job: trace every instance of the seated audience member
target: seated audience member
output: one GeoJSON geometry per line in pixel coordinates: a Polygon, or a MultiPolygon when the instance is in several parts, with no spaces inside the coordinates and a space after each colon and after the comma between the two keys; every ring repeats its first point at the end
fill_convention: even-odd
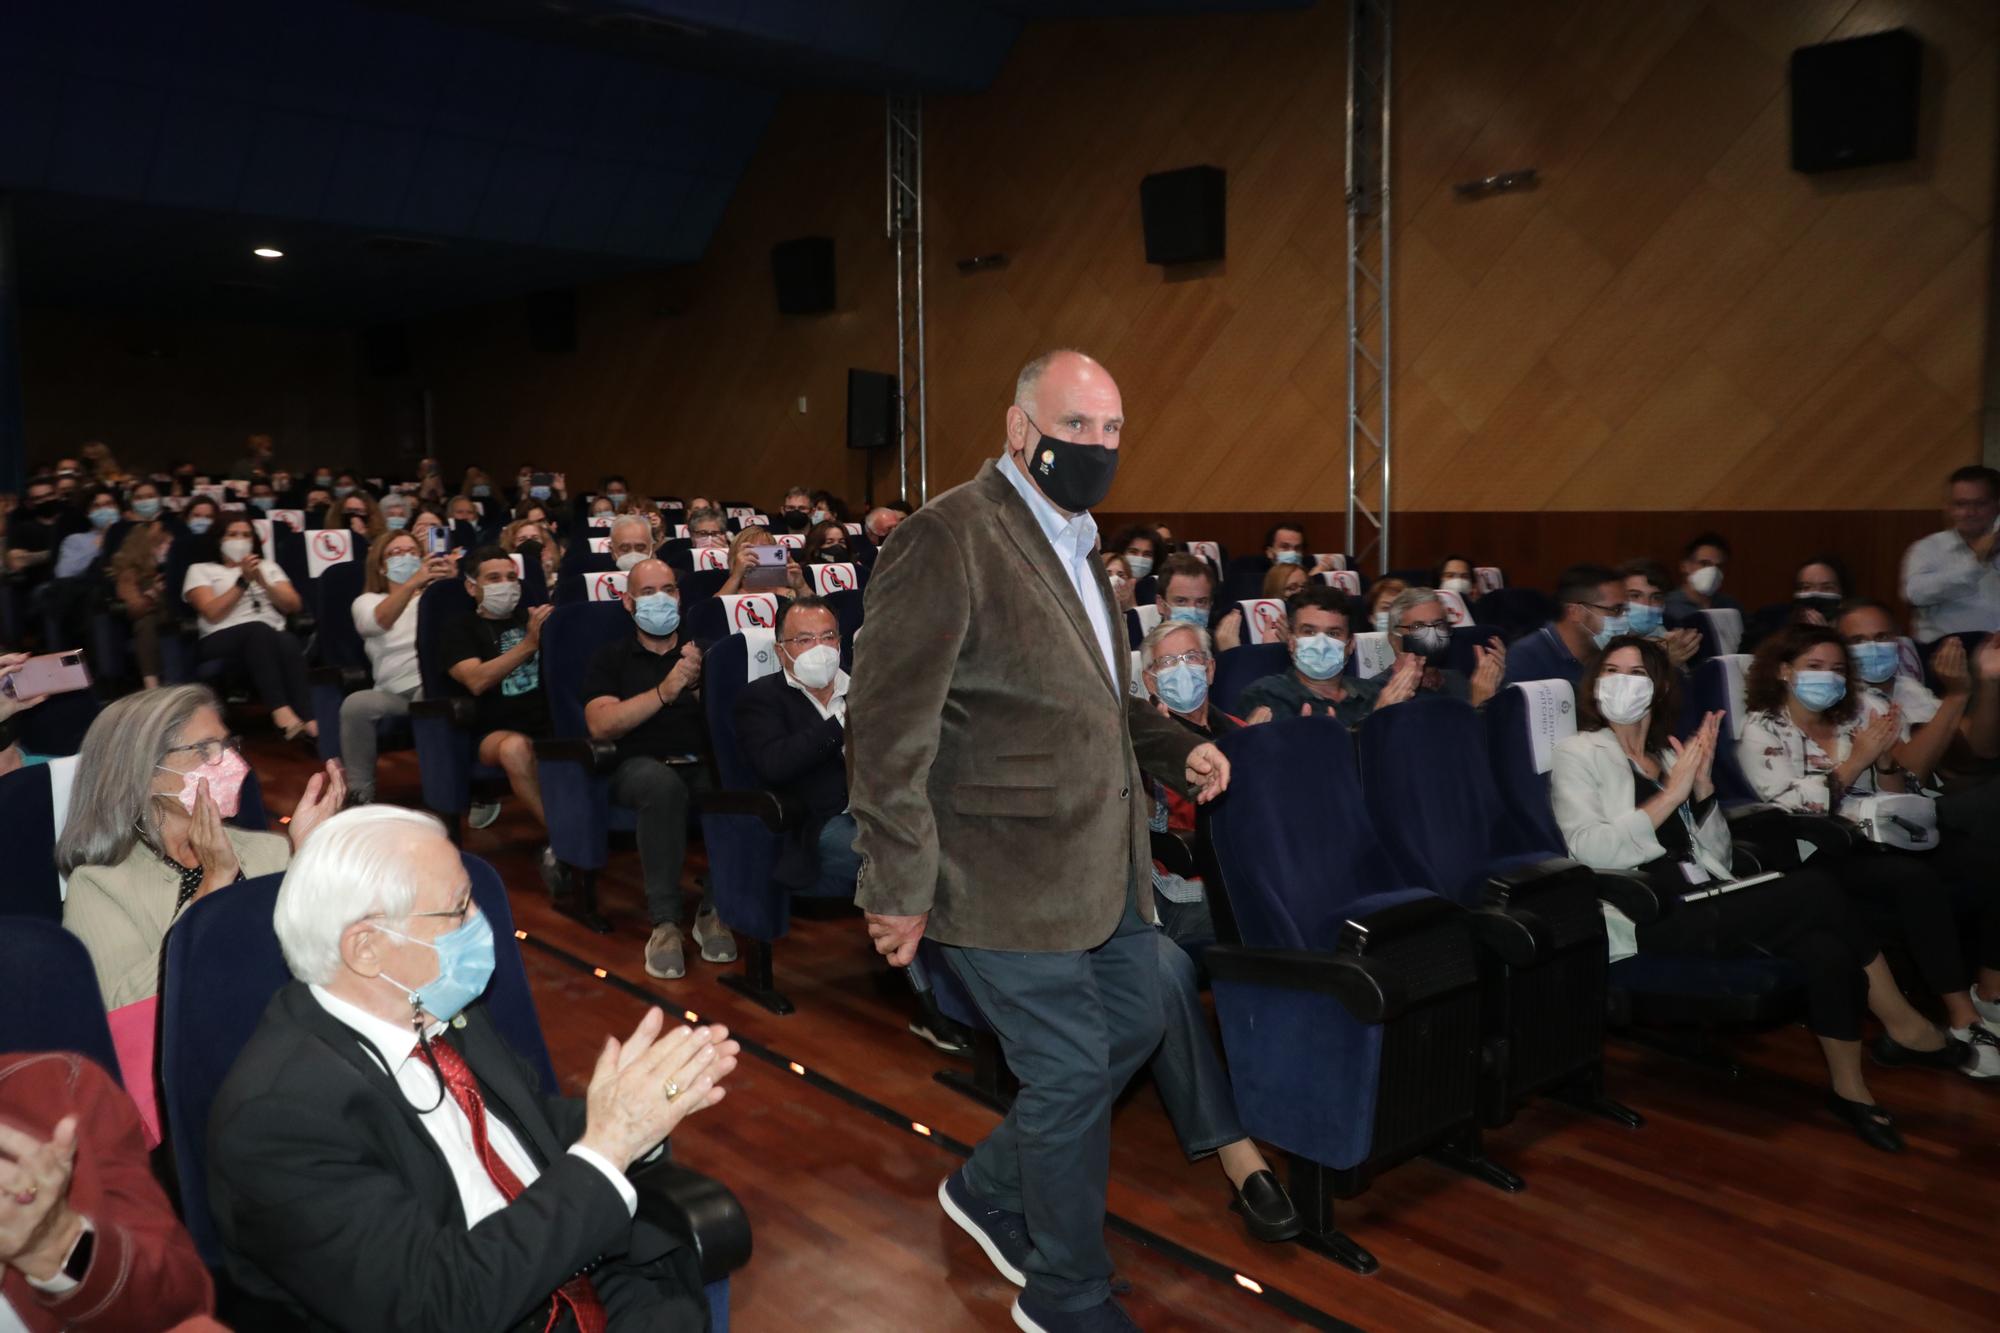
{"type": "Polygon", "coordinates": [[[723,1029],[669,1025],[651,1008],[628,1039],[603,1043],[584,1099],[546,1095],[479,1002],[495,967],[494,931],[475,905],[460,855],[433,817],[379,804],[335,816],[292,865],[279,892],[273,926],[294,979],[276,995],[218,1092],[209,1119],[209,1198],[231,1276],[248,1295],[285,1304],[301,1327],[434,1330],[702,1328],[707,1318],[696,1258],[636,1213],[637,1195],[625,1173],[653,1153],[685,1117],[719,1102],[738,1050],[723,1029]]]}
{"type": "Polygon", "coordinates": [[[1634,559],[1625,562],[1617,571],[1624,585],[1626,628],[1630,634],[1656,642],[1664,650],[1675,667],[1683,670],[1701,648],[1700,630],[1690,628],[1666,629],[1664,612],[1671,583],[1664,567],[1654,560],[1634,559]]]}
{"type": "Polygon", "coordinates": [[[772,872],[773,880],[790,889],[852,895],[860,861],[852,847],[856,824],[848,811],[844,748],[848,675],[840,668],[841,634],[832,609],[819,597],[801,596],[784,605],[775,631],[782,670],[751,683],[736,698],[735,717],[738,744],[762,786],[797,805],[804,816],[795,824],[772,872]]]}
{"type": "Polygon", "coordinates": [[[777,517],[781,526],[787,531],[802,533],[811,525],[813,505],[810,491],[803,487],[794,485],[783,496],[777,517]]]}
{"type": "Polygon", "coordinates": [[[196,542],[196,559],[185,573],[181,595],[197,618],[200,660],[226,662],[231,669],[247,675],[287,740],[319,734],[313,717],[303,644],[287,628],[287,616],[300,612],[303,600],[278,562],[265,559],[252,520],[234,516],[220,526],[219,541],[214,533],[196,542]]]}
{"type": "Polygon", "coordinates": [[[164,510],[161,487],[149,480],[140,480],[133,485],[127,494],[128,515],[133,522],[151,522],[161,518],[164,510]]]}
{"type": "Polygon", "coordinates": [[[0,1328],[46,1333],[64,1330],[222,1329],[211,1320],[214,1289],[202,1260],[150,1169],[143,1128],[130,1097],[102,1070],[82,1055],[62,1052],[0,1053],[0,1328]]]}
{"type": "Polygon", "coordinates": [[[601,494],[592,497],[587,503],[587,514],[590,519],[613,517],[616,510],[609,497],[601,494]]]}
{"type": "Polygon", "coordinates": [[[902,520],[903,515],[895,509],[884,506],[871,509],[863,520],[864,529],[871,543],[879,547],[886,541],[889,535],[902,520]]]}
{"type": "MultiPolygon", "coordinates": [[[[461,565],[467,591],[477,606],[442,626],[438,651],[450,677],[476,699],[475,750],[479,762],[503,768],[512,791],[539,822],[545,822],[532,744],[549,733],[549,717],[540,674],[539,652],[542,627],[552,609],[549,605],[522,607],[520,578],[509,552],[489,544],[474,551],[461,565]]],[[[551,854],[544,848],[543,865],[546,875],[551,865],[551,854]]]]}
{"type": "Polygon", "coordinates": [[[1612,639],[1627,632],[1625,583],[1611,568],[1594,564],[1578,564],[1563,571],[1556,584],[1557,619],[1513,643],[1508,654],[1505,684],[1560,678],[1577,687],[1586,661],[1612,639]]]}
{"type": "Polygon", "coordinates": [[[819,521],[809,529],[799,554],[798,563],[804,565],[842,563],[852,560],[849,536],[843,524],[832,521],[819,521]]]}
{"type": "Polygon", "coordinates": [[[57,495],[53,480],[37,476],[27,482],[20,505],[8,517],[6,540],[6,567],[9,573],[25,577],[28,581],[38,582],[50,575],[58,543],[58,524],[68,508],[57,495]]]}
{"type": "Polygon", "coordinates": [[[278,507],[279,492],[272,482],[260,477],[251,481],[247,497],[247,502],[250,508],[256,510],[259,515],[267,515],[274,508],[278,507]]]}
{"type": "Polygon", "coordinates": [[[413,515],[418,511],[417,503],[406,494],[392,493],[380,499],[377,506],[384,533],[404,532],[410,529],[413,515]]]}
{"type": "Polygon", "coordinates": [[[356,494],[367,494],[358,475],[351,470],[344,469],[335,474],[332,488],[332,498],[337,501],[356,494]]]}
{"type": "MultiPolygon", "coordinates": [[[[622,602],[634,621],[634,637],[598,648],[582,685],[586,722],[592,739],[616,742],[618,763],[609,783],[612,801],[637,810],[638,846],[652,928],[642,959],[649,976],[676,980],[686,972],[680,923],[683,907],[681,880],[694,794],[708,788],[707,757],[711,749],[700,691],[702,649],[681,637],[678,574],[663,562],[650,558],[630,569],[622,602]]],[[[717,915],[711,898],[704,896],[695,918],[692,935],[705,961],[725,964],[737,958],[736,943],[717,915]]]]}
{"type": "Polygon", "coordinates": [[[1112,591],[1115,603],[1120,612],[1135,610],[1135,580],[1131,577],[1125,557],[1120,553],[1109,551],[1101,551],[1098,556],[1112,591]]]}
{"type": "Polygon", "coordinates": [[[1684,549],[1681,565],[1682,583],[1668,595],[1665,612],[1669,620],[1682,620],[1706,609],[1741,609],[1740,604],[1729,595],[1720,591],[1730,556],[1730,547],[1724,538],[1712,532],[1695,537],[1684,549]]]}
{"type": "Polygon", "coordinates": [[[1847,596],[1851,583],[1844,564],[1837,556],[1821,554],[1807,558],[1794,572],[1792,597],[1783,604],[1762,608],[1747,617],[1739,651],[1750,653],[1767,637],[1791,623],[1830,627],[1836,622],[1842,600],[1847,596]]]}
{"type": "Polygon", "coordinates": [[[131,525],[108,567],[117,610],[125,617],[130,627],[132,652],[145,688],[159,686],[161,673],[160,632],[164,621],[165,591],[162,570],[172,550],[172,537],[160,521],[141,521],[131,525]]]}
{"type": "Polygon", "coordinates": [[[397,532],[374,544],[368,553],[364,593],[354,599],[350,613],[370,664],[372,687],[345,696],[340,709],[341,753],[354,803],[375,800],[378,721],[409,716],[409,704],[421,695],[421,679],[416,640],[419,597],[431,583],[455,576],[456,569],[449,556],[424,557],[418,537],[408,532],[397,532]]]}
{"type": "Polygon", "coordinates": [[[1311,580],[1302,566],[1276,562],[1264,575],[1259,595],[1265,598],[1288,598],[1305,588],[1311,580]]]}
{"type": "Polygon", "coordinates": [[[1946,529],[1915,541],[1906,551],[1902,565],[1903,594],[1912,607],[1914,636],[1926,644],[1950,633],[2000,631],[2000,568],[1996,568],[1996,533],[2000,531],[2000,470],[1977,465],[1958,468],[1948,478],[1945,509],[1946,529]]]}
{"type": "MultiPolygon", "coordinates": [[[[704,508],[712,510],[720,516],[727,517],[723,507],[717,500],[698,495],[689,498],[687,502],[686,511],[690,516],[696,511],[704,508]]],[[[808,497],[808,510],[810,502],[808,497]]],[[[808,512],[808,525],[810,520],[808,512]]],[[[802,526],[799,531],[804,531],[802,526]]]]}
{"type": "Polygon", "coordinates": [[[687,510],[685,523],[691,548],[695,549],[725,547],[730,545],[725,516],[722,511],[709,504],[687,510]]]}
{"type": "MultiPolygon", "coordinates": [[[[748,551],[753,547],[779,545],[775,536],[762,526],[753,525],[741,529],[729,543],[728,577],[718,590],[718,595],[734,595],[759,589],[745,587],[744,580],[752,559],[748,551]]],[[[806,582],[801,561],[788,556],[786,566],[787,585],[773,590],[780,598],[787,598],[810,590],[806,582]]]]}
{"type": "MultiPolygon", "coordinates": [[[[1794,624],[1766,641],[1753,660],[1746,682],[1746,717],[1738,744],[1739,764],[1759,800],[1810,813],[1855,817],[1858,799],[1881,792],[1909,792],[1917,785],[1895,760],[1903,725],[1898,709],[1859,692],[1846,643],[1836,629],[1794,624]]],[[[1845,858],[1833,868],[1859,917],[1878,931],[1900,931],[1926,988],[1939,995],[1955,1039],[1972,1044],[1974,1055],[1962,1068],[1976,1079],[2000,1075],[2000,1005],[1986,997],[2000,997],[2000,899],[1988,874],[1958,889],[1979,918],[1977,982],[1968,974],[1944,863],[1945,852],[1914,853],[1880,845],[1845,858]]],[[[1884,1038],[1875,1054],[1885,1064],[1939,1062],[1884,1038]]]]}
{"type": "Polygon", "coordinates": [[[426,505],[415,512],[407,529],[408,533],[415,539],[421,552],[429,553],[430,529],[437,528],[445,530],[447,543],[455,545],[451,524],[431,506],[426,505]]]}
{"type": "Polygon", "coordinates": [[[652,526],[642,514],[631,513],[615,518],[608,532],[610,553],[617,568],[628,573],[640,563],[653,559],[657,544],[652,526]]]}
{"type": "Polygon", "coordinates": [[[1352,603],[1338,590],[1329,586],[1309,584],[1288,600],[1284,636],[1292,663],[1288,671],[1252,682],[1235,701],[1238,712],[1251,723],[1305,715],[1331,715],[1350,728],[1358,727],[1380,703],[1394,703],[1413,695],[1423,667],[1416,655],[1404,653],[1386,682],[1358,677],[1344,670],[1352,654],[1352,603]]]}
{"type": "Polygon", "coordinates": [[[610,474],[602,479],[598,498],[608,500],[614,513],[623,513],[631,502],[629,483],[622,475],[610,474]]]}
{"type": "MultiPolygon", "coordinates": [[[[1155,603],[1162,624],[1171,621],[1207,629],[1213,617],[1216,581],[1214,572],[1204,559],[1183,553],[1168,555],[1156,572],[1155,603]]],[[[1240,639],[1241,609],[1233,609],[1224,619],[1234,631],[1225,642],[1218,625],[1216,651],[1236,646],[1240,639]]]]}
{"type": "Polygon", "coordinates": [[[213,499],[205,496],[193,498],[181,511],[180,523],[191,537],[200,537],[214,535],[216,526],[221,518],[221,508],[213,499]]]}
{"type": "Polygon", "coordinates": [[[105,533],[123,517],[117,492],[109,489],[95,489],[84,493],[83,512],[88,527],[62,537],[53,568],[53,577],[59,579],[76,578],[86,573],[102,554],[105,533]]]}
{"type": "Polygon", "coordinates": [[[552,587],[557,579],[565,548],[546,519],[522,518],[515,521],[503,531],[501,546],[510,554],[519,553],[526,560],[533,560],[541,567],[544,587],[552,587]]]}
{"type": "Polygon", "coordinates": [[[1470,558],[1460,555],[1448,555],[1440,562],[1436,574],[1436,585],[1440,590],[1456,593],[1469,607],[1479,599],[1480,592],[1475,575],[1475,567],[1470,558]]]}
{"type": "MultiPolygon", "coordinates": [[[[1670,734],[1678,711],[1678,676],[1659,644],[1622,634],[1594,657],[1577,687],[1578,733],[1557,743],[1551,778],[1553,807],[1571,856],[1594,868],[1642,871],[1666,892],[1679,897],[1693,885],[1737,879],[1730,828],[1715,794],[1712,771],[1722,715],[1712,712],[1685,746],[1670,734]]],[[[1808,1025],[1819,1041],[1832,1083],[1827,1108],[1878,1150],[1901,1151],[1902,1141],[1889,1114],[1876,1107],[1863,1075],[1859,1048],[1864,1000],[1902,1049],[1956,1062],[1968,1054],[1961,1042],[1949,1041],[1907,1004],[1871,936],[1848,917],[1840,889],[1825,873],[1807,867],[1740,893],[1725,893],[1639,926],[1610,906],[1603,907],[1612,960],[1648,952],[1732,957],[1778,956],[1792,961],[1806,977],[1808,1025]]]]}
{"type": "Polygon", "coordinates": [[[346,799],[344,783],[336,763],[312,777],[283,835],[239,829],[222,821],[236,816],[242,787],[250,771],[236,738],[226,731],[215,695],[203,685],[178,685],[128,695],[107,705],[91,725],[80,748],[68,817],[56,844],[55,865],[67,878],[63,925],[88,947],[106,1006],[112,1010],[156,995],[165,932],[189,902],[245,878],[284,870],[291,852],[346,799]]]}
{"type": "Polygon", "coordinates": [[[1133,525],[1119,531],[1105,546],[1105,551],[1121,554],[1135,583],[1155,573],[1167,553],[1164,542],[1153,528],[1145,525],[1133,525]]]}
{"type": "Polygon", "coordinates": [[[245,452],[231,463],[228,476],[233,479],[248,479],[257,475],[269,475],[272,468],[275,444],[272,436],[258,431],[246,437],[245,452]]]}
{"type": "Polygon", "coordinates": [[[1389,605],[1389,645],[1398,656],[1397,671],[1409,669],[1416,671],[1416,691],[1439,693],[1468,702],[1479,709],[1501,688],[1510,654],[1497,635],[1483,645],[1474,645],[1476,667],[1471,677],[1444,665],[1449,653],[1451,634],[1448,612],[1432,588],[1407,588],[1389,605]],[[1420,665],[1412,668],[1402,659],[1407,656],[1417,658],[1420,665]]]}
{"type": "Polygon", "coordinates": [[[98,483],[114,485],[127,485],[132,479],[131,475],[113,455],[108,445],[100,440],[92,440],[85,443],[79,450],[84,468],[98,483]]]}
{"type": "Polygon", "coordinates": [[[830,521],[843,524],[846,520],[845,504],[842,500],[829,491],[820,490],[813,493],[813,508],[809,516],[812,523],[818,524],[830,521]]]}
{"type": "Polygon", "coordinates": [[[1404,580],[1393,578],[1383,578],[1370,585],[1366,591],[1365,597],[1367,612],[1365,627],[1357,627],[1357,633],[1366,630],[1385,633],[1392,628],[1390,609],[1394,602],[1409,586],[1404,580]]]}
{"type": "Polygon", "coordinates": [[[484,521],[479,499],[467,494],[461,494],[452,498],[447,505],[446,517],[457,535],[458,530],[476,532],[484,521]]]}

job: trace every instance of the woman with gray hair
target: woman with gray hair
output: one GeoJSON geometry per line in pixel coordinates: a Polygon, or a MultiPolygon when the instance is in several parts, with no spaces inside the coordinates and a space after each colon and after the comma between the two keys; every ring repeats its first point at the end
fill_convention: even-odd
{"type": "Polygon", "coordinates": [[[182,685],[134,693],[107,706],[92,724],[80,749],[67,819],[56,844],[56,868],[68,878],[63,924],[88,947],[107,1010],[155,998],[166,931],[190,901],[245,878],[284,870],[295,848],[345,801],[345,783],[335,762],[310,780],[284,835],[235,829],[222,822],[236,815],[242,786],[250,770],[222,720],[217,698],[206,686],[182,685]]]}

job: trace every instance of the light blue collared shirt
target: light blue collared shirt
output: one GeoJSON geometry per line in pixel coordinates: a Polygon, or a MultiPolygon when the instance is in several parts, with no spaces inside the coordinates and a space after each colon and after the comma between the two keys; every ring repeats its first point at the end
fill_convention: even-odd
{"type": "Polygon", "coordinates": [[[1066,518],[1026,477],[1010,451],[998,467],[1004,477],[1023,498],[1065,570],[1096,637],[1116,693],[1124,695],[1123,685],[1130,673],[1118,639],[1113,637],[1111,620],[1090,564],[1097,552],[1099,537],[1097,525],[1087,510],[1066,518]]]}

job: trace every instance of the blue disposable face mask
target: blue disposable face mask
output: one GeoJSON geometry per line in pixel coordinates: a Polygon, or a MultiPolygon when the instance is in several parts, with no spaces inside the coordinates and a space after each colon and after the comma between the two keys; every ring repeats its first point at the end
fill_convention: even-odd
{"type": "Polygon", "coordinates": [[[93,527],[100,530],[107,528],[117,521],[120,512],[114,507],[107,506],[95,508],[89,511],[89,519],[93,527]]]}
{"type": "Polygon", "coordinates": [[[483,913],[469,916],[460,926],[427,942],[382,926],[384,933],[433,949],[438,954],[439,972],[435,980],[413,990],[383,971],[382,977],[410,997],[413,1006],[444,1022],[451,1021],[486,990],[496,964],[493,932],[483,913]]]}
{"type": "Polygon", "coordinates": [[[472,486],[470,492],[471,496],[478,498],[485,498],[491,495],[491,489],[490,485],[481,484],[472,486]]]}
{"type": "Polygon", "coordinates": [[[675,595],[665,592],[656,592],[635,598],[633,614],[640,631],[655,637],[666,637],[675,633],[680,623],[680,607],[675,595]]]}
{"type": "Polygon", "coordinates": [[[1664,619],[1662,609],[1646,603],[1631,602],[1626,605],[1625,621],[1629,632],[1644,637],[1650,637],[1663,628],[1664,619]]]}
{"type": "Polygon", "coordinates": [[[1849,645],[1849,650],[1857,674],[1867,682],[1877,684],[1890,680],[1897,672],[1900,661],[1900,651],[1898,645],[1892,642],[1868,641],[1849,645]]]}
{"type": "Polygon", "coordinates": [[[1799,670],[1794,672],[1791,691],[1800,704],[1810,712],[1819,713],[1840,701],[1846,694],[1846,683],[1842,673],[1822,670],[1799,670]]]}
{"type": "Polygon", "coordinates": [[[213,521],[208,515],[198,515],[188,519],[186,525],[191,534],[201,535],[209,531],[213,521]]]}
{"type": "Polygon", "coordinates": [[[1293,653],[1295,664],[1302,675],[1314,680],[1328,680],[1339,674],[1344,667],[1346,659],[1346,646],[1343,641],[1326,634],[1311,634],[1295,640],[1293,653]]]}
{"type": "Polygon", "coordinates": [[[1205,608],[1186,606],[1173,606],[1168,608],[1167,617],[1169,621],[1201,627],[1207,627],[1210,612],[1205,608]]]}
{"type": "Polygon", "coordinates": [[[1286,550],[1277,552],[1273,558],[1276,563],[1291,565],[1301,565],[1303,561],[1302,552],[1286,550]]]}
{"type": "Polygon", "coordinates": [[[397,514],[384,515],[385,528],[390,531],[400,531],[407,528],[409,521],[407,515],[397,514]]]}
{"type": "Polygon", "coordinates": [[[606,497],[612,504],[614,511],[623,509],[627,499],[627,494],[622,492],[607,492],[606,497]]]}
{"type": "Polygon", "coordinates": [[[1198,711],[1206,701],[1209,685],[1206,670],[1188,663],[1179,663],[1156,674],[1157,693],[1169,709],[1177,713],[1188,714],[1198,711]]]}
{"type": "Polygon", "coordinates": [[[250,505],[262,512],[269,512],[274,506],[274,496],[252,496],[249,500],[250,505]]]}
{"type": "Polygon", "coordinates": [[[162,503],[158,498],[143,498],[132,501],[133,512],[141,519],[148,520],[156,518],[161,511],[162,503]]]}
{"type": "Polygon", "coordinates": [[[1591,635],[1593,647],[1601,650],[1613,639],[1628,632],[1628,621],[1624,614],[1603,615],[1600,628],[1591,635]]]}
{"type": "Polygon", "coordinates": [[[531,498],[537,500],[547,500],[551,494],[551,488],[547,486],[531,486],[528,491],[531,498]]]}
{"type": "Polygon", "coordinates": [[[333,493],[336,498],[343,499],[354,493],[356,487],[349,485],[344,486],[334,486],[333,493]]]}
{"type": "Polygon", "coordinates": [[[406,582],[418,573],[422,564],[421,558],[413,554],[398,554],[387,558],[385,562],[385,572],[392,583],[400,584],[406,582]]]}

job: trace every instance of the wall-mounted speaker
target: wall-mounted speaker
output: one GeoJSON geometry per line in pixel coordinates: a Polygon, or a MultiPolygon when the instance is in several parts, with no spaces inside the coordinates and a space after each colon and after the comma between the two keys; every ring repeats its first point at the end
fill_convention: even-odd
{"type": "Polygon", "coordinates": [[[900,406],[897,382],[893,375],[851,368],[848,373],[847,422],[847,447],[856,450],[872,450],[890,447],[896,443],[900,406]]]}
{"type": "Polygon", "coordinates": [[[1898,28],[1861,37],[1796,49],[1790,57],[1791,161],[1794,170],[1809,173],[1909,160],[1916,157],[1923,44],[1911,30],[1898,28]]]}
{"type": "Polygon", "coordinates": [[[778,311],[782,314],[815,314],[831,312],[836,306],[834,240],[825,236],[808,236],[782,242],[772,247],[771,258],[778,311]]]}
{"type": "Polygon", "coordinates": [[[1225,256],[1226,172],[1219,167],[1197,166],[1149,175],[1142,180],[1140,188],[1142,216],[1147,262],[1162,265],[1220,260],[1225,256]]]}
{"type": "Polygon", "coordinates": [[[577,350],[577,298],[573,288],[531,293],[527,299],[527,323],[530,345],[537,352],[552,355],[571,354],[577,350]]]}

